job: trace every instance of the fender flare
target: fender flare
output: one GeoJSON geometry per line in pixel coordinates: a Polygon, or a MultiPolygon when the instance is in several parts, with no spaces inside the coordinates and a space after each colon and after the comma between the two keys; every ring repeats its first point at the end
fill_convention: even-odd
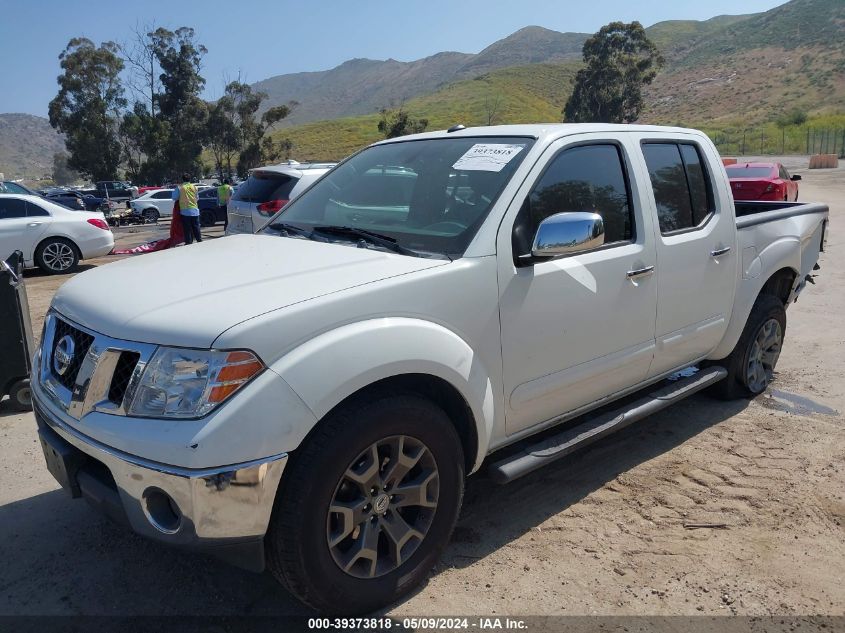
{"type": "MultiPolygon", "coordinates": [[[[745,326],[753,306],[767,282],[782,269],[789,269],[794,273],[798,282],[800,263],[800,240],[792,235],[777,240],[768,245],[765,249],[746,260],[746,254],[742,253],[742,276],[738,285],[731,317],[725,334],[716,349],[707,358],[717,360],[725,358],[733,351],[745,326]],[[771,271],[768,276],[754,275],[754,269],[762,271],[771,271]]],[[[795,285],[789,295],[791,300],[795,285]]],[[[748,246],[745,250],[754,249],[748,246]]]]}
{"type": "MultiPolygon", "coordinates": [[[[486,456],[494,426],[495,412],[493,383],[488,372],[470,345],[456,333],[436,323],[422,319],[402,317],[385,317],[351,323],[323,333],[296,347],[271,365],[270,369],[282,377],[319,420],[348,397],[379,381],[407,374],[424,374],[443,379],[458,391],[471,411],[477,438],[477,453],[469,458],[475,471],[486,456]]],[[[311,428],[303,430],[303,437],[309,432],[311,428]]]]}

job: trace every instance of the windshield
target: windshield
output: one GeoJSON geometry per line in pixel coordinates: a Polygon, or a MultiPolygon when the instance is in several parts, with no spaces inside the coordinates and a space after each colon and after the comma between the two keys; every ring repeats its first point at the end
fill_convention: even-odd
{"type": "MultiPolygon", "coordinates": [[[[283,223],[307,230],[324,227],[350,227],[378,234],[406,249],[452,257],[461,256],[492,207],[496,199],[533,144],[533,139],[518,137],[460,137],[405,141],[371,147],[354,156],[325,176],[273,218],[262,232],[270,234],[290,234],[273,228],[273,224],[283,223]]],[[[334,231],[333,238],[355,241],[356,235],[334,231]]]]}
{"type": "Polygon", "coordinates": [[[770,178],[773,174],[774,169],[771,167],[735,167],[725,167],[729,178],[770,178]]]}

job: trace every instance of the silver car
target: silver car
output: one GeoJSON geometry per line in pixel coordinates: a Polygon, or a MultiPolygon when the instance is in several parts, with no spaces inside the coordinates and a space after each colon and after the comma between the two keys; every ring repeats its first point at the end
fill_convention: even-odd
{"type": "Polygon", "coordinates": [[[248,179],[237,187],[227,207],[228,223],[226,234],[252,233],[265,224],[267,220],[334,166],[335,163],[305,163],[301,164],[285,164],[261,167],[253,170],[248,179]]]}

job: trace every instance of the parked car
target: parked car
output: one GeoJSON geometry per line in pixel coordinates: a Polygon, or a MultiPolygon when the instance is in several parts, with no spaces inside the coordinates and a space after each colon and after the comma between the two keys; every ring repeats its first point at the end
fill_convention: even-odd
{"type": "Polygon", "coordinates": [[[739,163],[725,167],[729,178],[732,192],[736,200],[779,201],[798,201],[800,175],[790,175],[781,163],[739,163]]]}
{"type": "MultiPolygon", "coordinates": [[[[206,548],[252,571],[266,566],[296,596],[320,611],[344,614],[372,612],[407,594],[424,580],[448,542],[460,509],[465,475],[486,465],[493,480],[507,483],[707,387],[727,398],[754,398],[772,381],[785,333],[785,311],[802,291],[824,245],[828,208],[819,204],[734,202],[716,147],[701,131],[638,125],[546,124],[474,128],[401,137],[371,146],[343,162],[276,214],[262,231],[95,268],[65,283],[54,296],[32,373],[33,402],[47,466],[64,489],[127,521],[136,532],[177,546],[206,548]],[[193,271],[198,283],[126,283],[127,279],[171,279],[174,271],[193,271]],[[97,363],[77,364],[89,348],[101,350],[97,363]]],[[[269,200],[288,181],[286,172],[259,169],[268,173],[246,184],[250,196],[269,200]]],[[[561,484],[537,481],[554,495],[561,484]]]]}
{"type": "Polygon", "coordinates": [[[107,198],[115,202],[126,202],[138,196],[138,188],[125,181],[99,181],[95,183],[97,194],[100,197],[107,198]]]}
{"type": "MultiPolygon", "coordinates": [[[[172,197],[173,188],[148,191],[129,203],[132,217],[141,218],[146,222],[156,222],[161,218],[167,218],[172,217],[174,205],[172,197]]],[[[198,189],[198,203],[201,214],[201,222],[211,222],[205,226],[213,225],[218,219],[222,219],[221,214],[217,209],[217,197],[216,190],[200,185],[198,189]],[[211,208],[212,193],[214,210],[211,208]]]]}
{"type": "Polygon", "coordinates": [[[39,196],[39,194],[22,184],[11,181],[0,181],[0,194],[5,193],[25,195],[32,195],[39,196]]]}
{"type": "Polygon", "coordinates": [[[149,190],[137,198],[129,202],[132,216],[138,218],[142,218],[147,222],[156,222],[163,217],[168,218],[172,216],[174,204],[172,197],[172,189],[158,189],[156,190],[149,190]]]}
{"type": "Polygon", "coordinates": [[[69,273],[76,268],[80,260],[103,256],[114,248],[114,238],[102,213],[79,210],[74,211],[39,196],[12,194],[0,194],[0,259],[5,259],[16,250],[23,251],[25,266],[37,266],[47,273],[69,273]]]}
{"type": "Polygon", "coordinates": [[[70,189],[55,189],[44,191],[42,195],[47,199],[75,210],[101,211],[106,215],[117,206],[115,202],[88,194],[84,194],[76,190],[70,189]]]}
{"type": "Polygon", "coordinates": [[[268,219],[332,168],[335,163],[313,163],[292,165],[286,164],[262,167],[254,170],[246,181],[235,188],[228,206],[228,225],[226,234],[252,233],[265,224],[268,219]]]}
{"type": "Polygon", "coordinates": [[[200,222],[202,226],[209,227],[214,225],[221,221],[225,222],[227,218],[227,207],[218,205],[218,195],[216,186],[210,188],[205,188],[198,193],[198,202],[200,213],[200,222]]]}
{"type": "Polygon", "coordinates": [[[156,185],[154,186],[140,186],[136,189],[138,189],[138,196],[141,196],[149,191],[166,188],[160,185],[156,185]]]}

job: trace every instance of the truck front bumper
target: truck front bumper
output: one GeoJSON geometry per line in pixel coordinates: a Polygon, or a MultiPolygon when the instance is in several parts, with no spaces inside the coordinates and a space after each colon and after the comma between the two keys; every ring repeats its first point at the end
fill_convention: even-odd
{"type": "Polygon", "coordinates": [[[133,456],[104,445],[72,428],[50,412],[50,407],[34,395],[33,401],[39,436],[49,471],[73,497],[83,497],[117,522],[128,524],[136,533],[173,545],[207,551],[235,565],[254,571],[262,571],[264,567],[263,538],[268,526],[276,493],[287,459],[286,453],[250,462],[205,469],[190,469],[166,465],[133,456]]]}

